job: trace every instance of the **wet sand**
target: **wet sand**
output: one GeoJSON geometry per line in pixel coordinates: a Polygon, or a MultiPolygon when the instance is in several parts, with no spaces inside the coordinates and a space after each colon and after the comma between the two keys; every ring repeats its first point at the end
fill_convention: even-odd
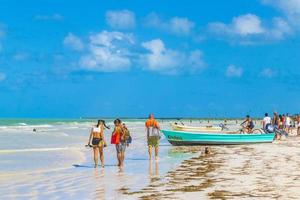
{"type": "MultiPolygon", "coordinates": [[[[285,141],[277,141],[272,144],[265,144],[242,146],[211,146],[212,153],[208,155],[200,154],[182,162],[180,166],[174,170],[168,172],[165,176],[161,177],[153,175],[150,176],[152,180],[150,184],[142,189],[137,191],[132,191],[128,188],[122,192],[130,197],[141,199],[232,199],[298,199],[300,195],[300,138],[296,137],[291,137],[285,141]]],[[[179,150],[194,151],[203,151],[203,147],[194,147],[191,149],[187,147],[179,150]]]]}

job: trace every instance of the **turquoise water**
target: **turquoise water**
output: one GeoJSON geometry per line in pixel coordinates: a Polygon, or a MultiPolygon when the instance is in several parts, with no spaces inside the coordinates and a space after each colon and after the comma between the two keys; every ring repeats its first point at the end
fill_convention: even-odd
{"type": "Polygon", "coordinates": [[[15,118],[17,119],[11,118],[0,118],[0,126],[9,126],[28,125],[36,125],[47,124],[49,125],[67,123],[76,122],[80,123],[81,122],[90,122],[94,120],[90,119],[37,119],[19,118],[15,118]]]}

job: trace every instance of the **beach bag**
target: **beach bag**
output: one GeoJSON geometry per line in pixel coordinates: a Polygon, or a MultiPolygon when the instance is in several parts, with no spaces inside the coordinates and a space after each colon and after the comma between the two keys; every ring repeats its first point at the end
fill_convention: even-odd
{"type": "Polygon", "coordinates": [[[132,138],[128,129],[125,129],[124,132],[125,132],[124,135],[124,139],[128,145],[129,144],[132,142],[132,138]]]}
{"type": "Polygon", "coordinates": [[[127,143],[130,144],[132,143],[132,138],[129,134],[128,140],[127,138],[127,143]]]}
{"type": "Polygon", "coordinates": [[[158,138],[160,139],[161,138],[160,134],[160,130],[156,127],[155,122],[154,120],[151,126],[150,126],[148,130],[149,132],[148,131],[149,136],[159,137],[158,138]]]}
{"type": "Polygon", "coordinates": [[[160,130],[158,128],[154,127],[149,127],[149,136],[156,137],[160,139],[161,139],[161,137],[160,130]]]}
{"type": "Polygon", "coordinates": [[[113,133],[111,137],[111,144],[119,144],[120,142],[120,134],[116,133],[113,133]]]}

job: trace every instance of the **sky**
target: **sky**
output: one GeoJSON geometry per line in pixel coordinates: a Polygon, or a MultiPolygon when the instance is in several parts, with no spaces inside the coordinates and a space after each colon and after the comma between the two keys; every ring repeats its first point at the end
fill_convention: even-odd
{"type": "Polygon", "coordinates": [[[90,117],[144,117],[153,112],[158,117],[242,117],[247,114],[258,117],[267,112],[300,113],[300,25],[300,0],[203,0],[199,1],[185,0],[164,1],[150,0],[139,1],[135,0],[86,0],[29,0],[25,1],[11,0],[2,0],[0,8],[0,118],[67,118],[90,117]]]}

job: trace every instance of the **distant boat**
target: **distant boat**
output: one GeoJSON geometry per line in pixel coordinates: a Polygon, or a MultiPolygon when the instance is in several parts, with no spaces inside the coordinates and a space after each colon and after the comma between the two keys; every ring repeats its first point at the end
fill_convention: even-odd
{"type": "Polygon", "coordinates": [[[162,131],[166,138],[171,144],[176,146],[191,145],[202,145],[206,144],[217,145],[227,145],[225,144],[231,145],[240,144],[263,143],[272,143],[274,139],[275,135],[275,133],[263,134],[245,134],[211,133],[199,133],[182,131],[162,130],[162,131]]]}
{"type": "Polygon", "coordinates": [[[199,127],[191,126],[181,125],[173,123],[172,122],[171,126],[173,130],[178,131],[183,131],[200,132],[218,132],[222,131],[222,128],[220,127],[211,126],[199,127]]]}

